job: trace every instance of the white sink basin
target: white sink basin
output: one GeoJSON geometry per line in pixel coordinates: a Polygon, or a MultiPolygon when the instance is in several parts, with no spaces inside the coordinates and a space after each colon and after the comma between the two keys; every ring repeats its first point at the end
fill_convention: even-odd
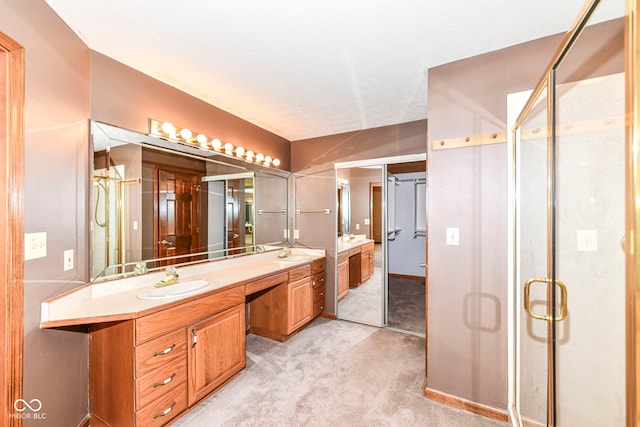
{"type": "Polygon", "coordinates": [[[169,285],[151,290],[137,295],[139,299],[147,300],[160,299],[166,299],[186,296],[198,293],[210,285],[208,281],[204,280],[193,280],[195,281],[179,282],[177,284],[169,285]]]}
{"type": "Polygon", "coordinates": [[[278,258],[277,257],[276,262],[283,263],[294,263],[306,261],[311,259],[311,257],[307,255],[289,255],[287,256],[282,258],[278,258]]]}

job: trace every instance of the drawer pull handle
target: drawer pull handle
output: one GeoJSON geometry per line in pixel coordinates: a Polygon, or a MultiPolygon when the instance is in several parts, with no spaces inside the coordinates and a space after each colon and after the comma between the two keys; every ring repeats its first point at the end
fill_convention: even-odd
{"type": "Polygon", "coordinates": [[[170,377],[161,382],[153,384],[154,389],[155,388],[161,386],[167,385],[168,384],[173,380],[176,375],[174,372],[170,377]]]}
{"type": "Polygon", "coordinates": [[[175,348],[176,344],[174,343],[169,347],[161,351],[155,352],[154,351],[153,357],[158,356],[165,355],[169,353],[175,348]]]}
{"type": "Polygon", "coordinates": [[[169,408],[165,409],[163,412],[155,414],[153,417],[154,419],[165,416],[171,412],[176,403],[175,401],[174,401],[169,408]]]}

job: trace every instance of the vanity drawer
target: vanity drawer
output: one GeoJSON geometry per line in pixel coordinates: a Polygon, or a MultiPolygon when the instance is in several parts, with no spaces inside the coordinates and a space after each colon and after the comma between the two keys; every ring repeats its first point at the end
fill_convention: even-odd
{"type": "Polygon", "coordinates": [[[324,288],[325,284],[325,274],[323,271],[322,273],[318,273],[313,276],[312,279],[312,288],[315,289],[320,288],[324,288]]]}
{"type": "Polygon", "coordinates": [[[362,247],[361,251],[364,252],[369,251],[373,251],[374,249],[374,242],[372,241],[373,242],[369,242],[362,246],[362,247]]]}
{"type": "Polygon", "coordinates": [[[187,365],[186,353],[181,357],[177,358],[154,370],[141,377],[136,380],[136,408],[140,409],[153,402],[176,387],[181,387],[186,389],[187,371],[187,365]]]}
{"type": "Polygon", "coordinates": [[[186,385],[182,387],[177,387],[173,390],[160,396],[159,398],[136,413],[136,426],[152,427],[165,425],[187,408],[187,390],[186,385]]]}
{"type": "Polygon", "coordinates": [[[317,287],[313,289],[313,298],[314,304],[319,301],[324,302],[325,288],[323,287],[317,287]]]}
{"type": "Polygon", "coordinates": [[[185,325],[225,310],[236,305],[244,303],[245,299],[245,286],[237,286],[232,288],[204,297],[140,318],[136,320],[135,343],[139,344],[149,340],[163,335],[185,325]]]}
{"type": "Polygon", "coordinates": [[[186,329],[182,328],[176,331],[147,342],[136,347],[135,349],[136,379],[164,363],[177,357],[186,355],[186,329]]]}
{"type": "Polygon", "coordinates": [[[324,299],[314,302],[313,311],[313,317],[316,317],[322,314],[324,310],[324,299]]]}
{"type": "Polygon", "coordinates": [[[262,290],[284,283],[288,282],[288,274],[285,272],[272,276],[271,276],[258,280],[247,283],[245,287],[246,289],[246,296],[262,290]]]}
{"type": "Polygon", "coordinates": [[[350,252],[346,251],[341,253],[338,255],[338,264],[342,264],[343,263],[348,262],[349,258],[349,253],[350,252]]]}
{"type": "Polygon", "coordinates": [[[307,277],[311,276],[310,275],[311,270],[309,265],[305,265],[305,266],[300,267],[289,271],[289,282],[293,282],[301,279],[307,277]]]}
{"type": "Polygon", "coordinates": [[[325,269],[325,262],[324,258],[322,259],[316,260],[312,262],[310,267],[311,269],[310,273],[313,275],[319,273],[323,272],[325,269]]]}

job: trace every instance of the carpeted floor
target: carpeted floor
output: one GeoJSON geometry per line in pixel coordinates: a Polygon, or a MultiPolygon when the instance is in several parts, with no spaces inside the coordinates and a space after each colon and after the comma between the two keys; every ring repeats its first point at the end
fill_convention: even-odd
{"type": "Polygon", "coordinates": [[[508,425],[434,403],[424,398],[425,343],[423,338],[351,322],[319,318],[284,344],[253,335],[247,336],[247,366],[235,379],[180,418],[172,425],[182,427],[245,426],[276,427],[383,426],[504,427],[508,425]]]}
{"type": "Polygon", "coordinates": [[[424,280],[396,277],[390,276],[388,282],[388,326],[393,328],[426,335],[426,305],[425,284],[424,280]]]}

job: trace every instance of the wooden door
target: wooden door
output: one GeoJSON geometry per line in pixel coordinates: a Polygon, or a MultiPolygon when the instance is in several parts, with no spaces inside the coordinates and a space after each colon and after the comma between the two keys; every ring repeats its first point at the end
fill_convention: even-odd
{"type": "Polygon", "coordinates": [[[188,331],[190,342],[188,354],[188,394],[189,406],[194,404],[244,368],[246,362],[245,317],[245,304],[241,304],[189,326],[188,331]]]}
{"type": "Polygon", "coordinates": [[[342,299],[348,293],[349,289],[349,267],[348,256],[345,261],[338,263],[338,300],[342,299]]]}
{"type": "MultiPolygon", "coordinates": [[[[154,220],[156,224],[156,245],[155,258],[171,257],[193,253],[200,252],[200,187],[201,175],[190,170],[168,169],[161,167],[156,167],[155,199],[156,203],[156,214],[154,220]]],[[[165,264],[171,264],[190,261],[192,257],[182,257],[166,260],[165,264]]]]}
{"type": "Polygon", "coordinates": [[[370,222],[371,226],[370,234],[375,243],[382,243],[382,188],[380,183],[371,183],[371,214],[370,212],[371,220],[370,222]]]}
{"type": "Polygon", "coordinates": [[[243,208],[244,204],[244,187],[243,180],[239,179],[227,180],[226,197],[226,215],[227,237],[227,244],[228,254],[236,254],[244,251],[240,248],[244,247],[244,212],[243,208]]]}
{"type": "Polygon", "coordinates": [[[289,314],[288,319],[287,334],[291,334],[309,321],[310,321],[313,315],[313,295],[310,278],[306,277],[307,278],[288,284],[288,308],[289,314]]]}

